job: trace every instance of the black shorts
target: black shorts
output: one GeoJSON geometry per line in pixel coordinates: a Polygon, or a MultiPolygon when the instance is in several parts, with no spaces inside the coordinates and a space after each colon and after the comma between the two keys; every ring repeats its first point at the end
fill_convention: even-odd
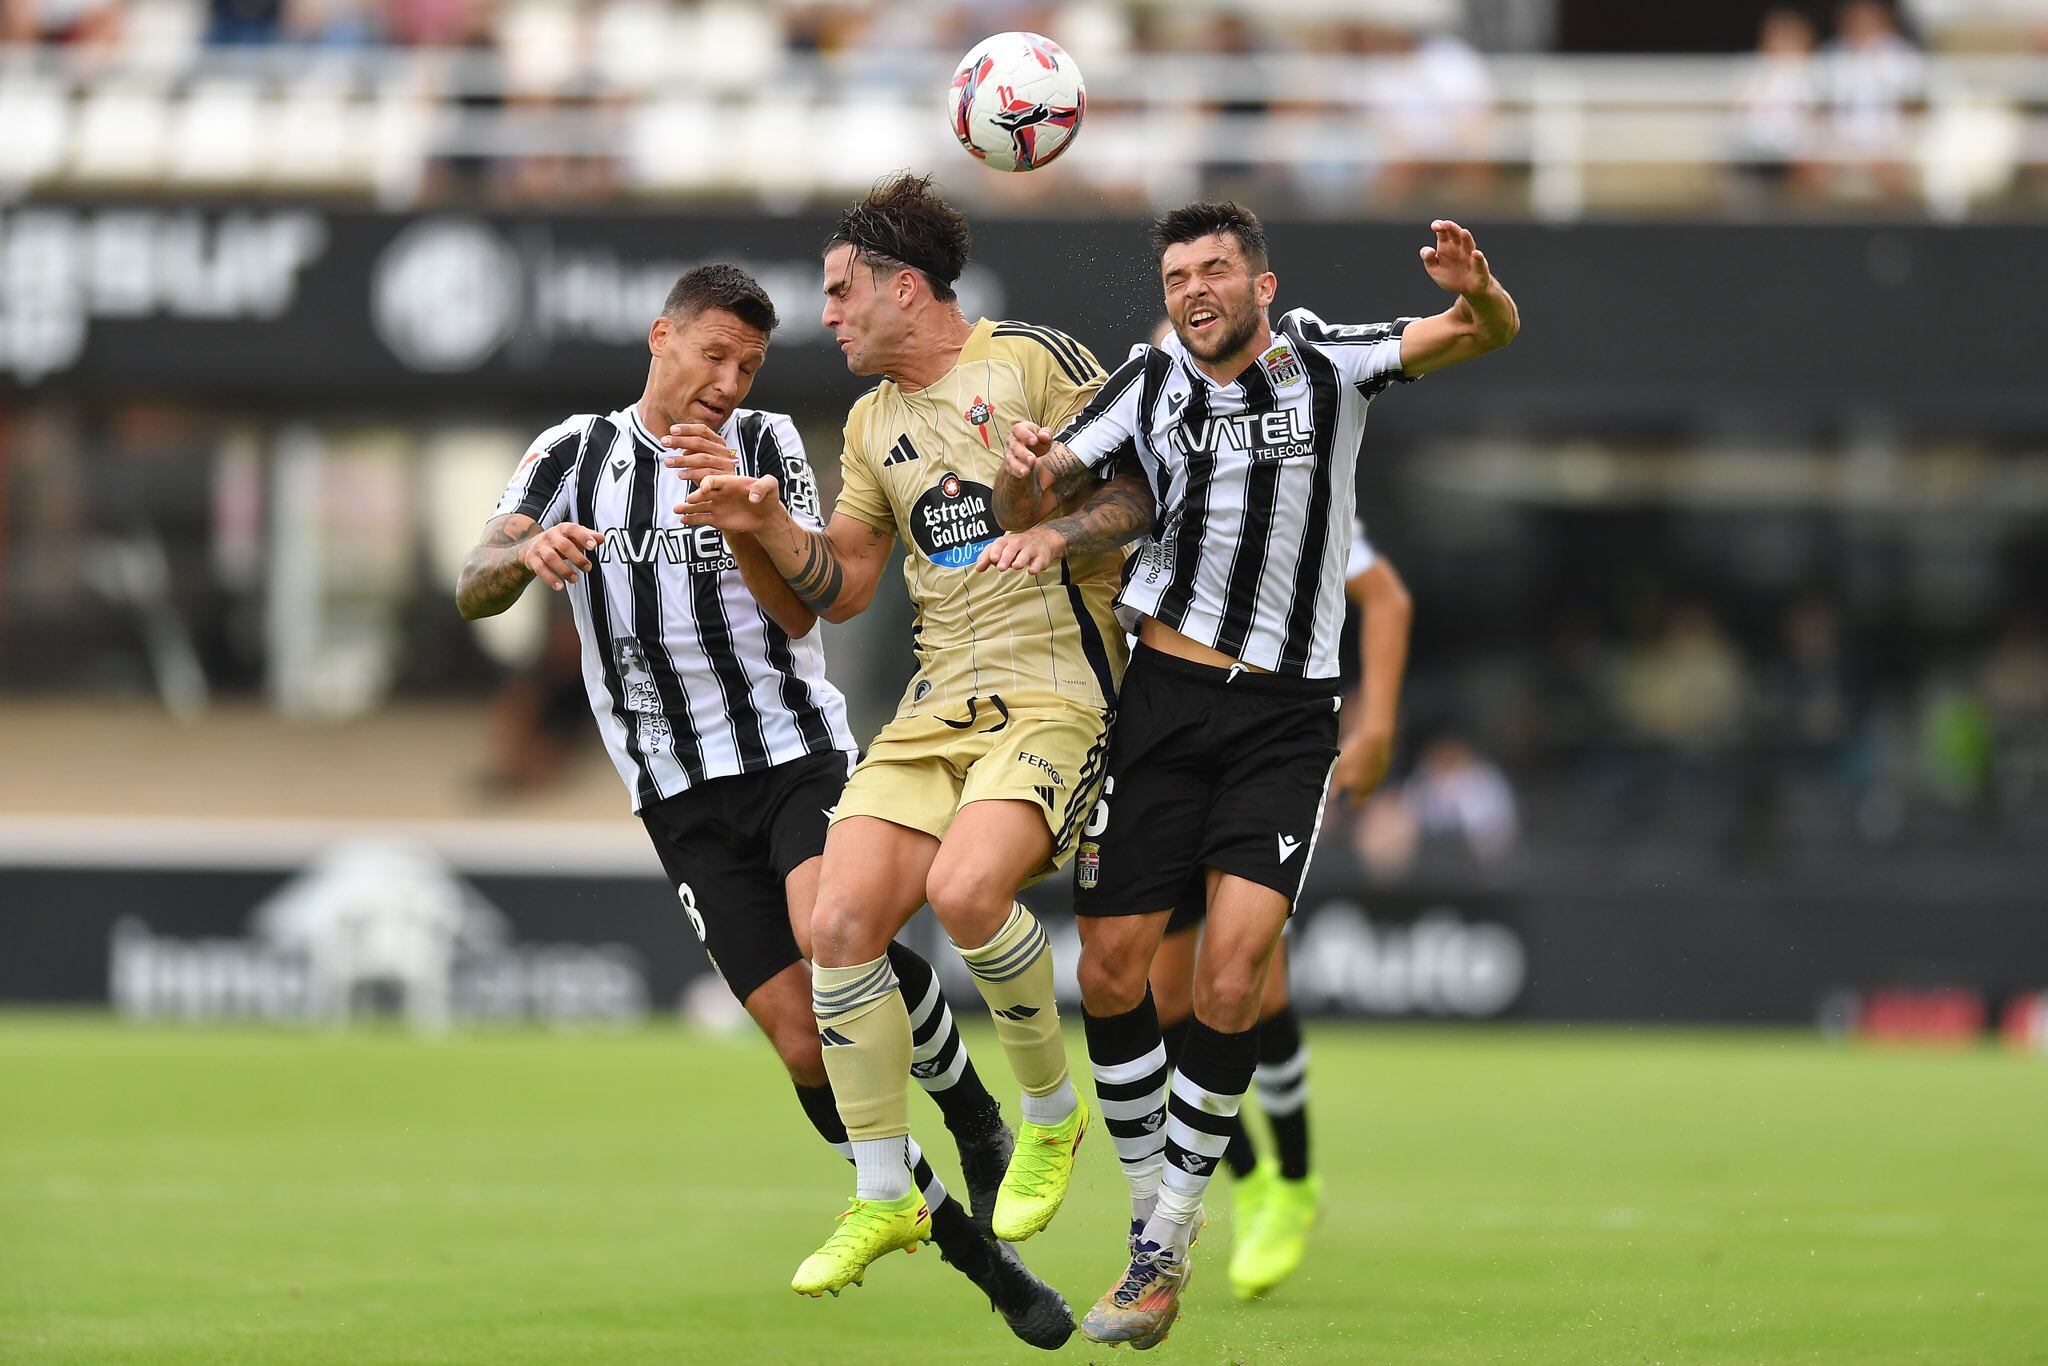
{"type": "Polygon", "coordinates": [[[1110,916],[1158,912],[1200,897],[1201,869],[1212,868],[1279,891],[1291,902],[1298,896],[1320,825],[1338,740],[1335,680],[1299,680],[1196,664],[1140,645],[1134,652],[1121,691],[1110,745],[1104,793],[1076,854],[1075,910],[1078,915],[1110,916]]]}
{"type": "Polygon", "coordinates": [[[752,773],[715,779],[643,807],[640,815],[693,928],[712,964],[742,1003],[759,987],[801,957],[790,923],[784,879],[796,867],[823,852],[830,816],[848,776],[851,756],[831,750],[752,773]]]}

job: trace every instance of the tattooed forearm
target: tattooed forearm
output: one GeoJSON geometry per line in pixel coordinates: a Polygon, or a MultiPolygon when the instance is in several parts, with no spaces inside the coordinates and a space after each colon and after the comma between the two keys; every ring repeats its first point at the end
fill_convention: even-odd
{"type": "Polygon", "coordinates": [[[537,522],[520,517],[527,525],[519,532],[512,529],[515,513],[494,518],[487,524],[483,536],[463,564],[458,580],[456,599],[459,611],[466,620],[501,614],[515,602],[534,575],[517,559],[523,543],[540,530],[537,522]]]}
{"type": "Polygon", "coordinates": [[[997,472],[994,484],[994,513],[999,526],[1008,531],[1026,530],[1044,518],[1046,511],[1036,468],[1022,478],[1011,473],[1007,464],[997,472]]]}
{"type": "Polygon", "coordinates": [[[1064,538],[1068,554],[1083,555],[1107,552],[1142,536],[1152,526],[1156,505],[1151,489],[1141,472],[1127,470],[1102,486],[1074,512],[1045,524],[1064,538]]]}
{"type": "Polygon", "coordinates": [[[1086,490],[1096,477],[1082,461],[1065,444],[1055,443],[1050,452],[1040,463],[1044,473],[1042,477],[1045,486],[1054,497],[1055,506],[1065,506],[1086,490]]]}
{"type": "Polygon", "coordinates": [[[785,560],[778,559],[777,567],[799,600],[814,612],[825,614],[838,602],[844,587],[844,571],[828,539],[823,533],[798,529],[798,539],[795,549],[799,552],[793,572],[785,560]]]}

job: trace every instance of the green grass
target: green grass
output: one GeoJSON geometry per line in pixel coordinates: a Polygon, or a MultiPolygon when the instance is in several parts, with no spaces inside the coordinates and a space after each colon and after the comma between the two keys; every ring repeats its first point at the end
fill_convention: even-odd
{"type": "MultiPolygon", "coordinates": [[[[0,1359],[32,1361],[957,1363],[1032,1360],[936,1255],[888,1259],[849,1297],[811,1303],[786,1290],[792,1267],[827,1231],[851,1180],[809,1134],[765,1046],[658,1029],[625,1035],[481,1034],[428,1043],[399,1036],[128,1028],[91,1017],[0,1015],[0,1359]]],[[[1187,1316],[1159,1358],[1193,1363],[1448,1362],[2048,1361],[2048,1070],[1998,1053],[1869,1052],[1795,1037],[1594,1031],[1322,1030],[1315,1032],[1314,1116],[1328,1199],[1306,1270],[1267,1302],[1240,1306],[1227,1296],[1228,1199],[1209,1234],[1187,1316]]],[[[1085,1147],[1075,1195],[1056,1225],[1024,1250],[1082,1308],[1120,1265],[1122,1187],[1108,1142],[1085,1147]]],[[[949,1149],[934,1112],[918,1099],[919,1131],[949,1149]]],[[[990,1037],[975,1037],[985,1073],[1006,1071],[990,1037]]],[[[1109,1359],[1076,1340],[1059,1360],[1109,1359]]]]}

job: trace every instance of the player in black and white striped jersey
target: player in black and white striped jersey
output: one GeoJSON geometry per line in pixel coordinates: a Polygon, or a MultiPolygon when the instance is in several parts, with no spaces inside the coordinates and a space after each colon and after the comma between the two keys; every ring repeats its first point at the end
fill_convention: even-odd
{"type": "Polygon", "coordinates": [[[1516,309],[1466,230],[1440,219],[1421,258],[1427,273],[1458,302],[1433,317],[1331,327],[1305,309],[1287,313],[1275,329],[1267,312],[1278,288],[1257,216],[1233,203],[1188,205],[1158,221],[1159,267],[1174,338],[1162,348],[1141,344],[1062,432],[1019,424],[1012,436],[1004,479],[1049,502],[1131,458],[1147,472],[1159,511],[1153,538],[1129,566],[1118,609],[1139,616],[1139,645],[1120,691],[1103,798],[1076,856],[1076,910],[1081,919],[1080,984],[1097,1083],[1129,1091],[1133,1066],[1160,1046],[1159,1022],[1145,980],[1172,907],[1196,869],[1207,881],[1208,923],[1196,966],[1194,1021],[1158,1120],[1168,1135],[1156,1191],[1132,1168],[1132,1256],[1126,1274],[1085,1319],[1081,1331],[1097,1341],[1157,1345],[1174,1323],[1204,1194],[1253,1075],[1262,984],[1314,850],[1337,748],[1337,650],[1357,455],[1368,404],[1386,387],[1505,346],[1519,328],[1516,309]]]}
{"type": "MultiPolygon", "coordinates": [[[[827,680],[813,613],[789,591],[757,599],[741,579],[740,558],[761,552],[747,539],[684,524],[674,509],[687,492],[658,434],[722,445],[748,476],[774,476],[793,519],[820,526],[818,492],[797,431],[786,416],[741,408],[777,320],[768,295],[738,267],[714,263],[681,276],[649,331],[650,367],[641,398],[606,415],[576,415],[541,434],[522,459],[459,580],[458,605],[470,619],[506,610],[534,577],[571,596],[587,693],[604,742],[712,964],[778,1050],[812,1126],[848,1161],[853,1156],[822,1061],[806,959],[825,834],[855,753],[840,692],[827,680]]],[[[891,944],[888,955],[915,1025],[912,1072],[939,1105],[957,1142],[977,1214],[962,1211],[913,1145],[908,1153],[942,1255],[984,1290],[1020,1338],[1052,1348],[1072,1330],[1064,1302],[985,1231],[1012,1146],[998,1109],[969,1060],[929,964],[907,947],[891,944]]]]}

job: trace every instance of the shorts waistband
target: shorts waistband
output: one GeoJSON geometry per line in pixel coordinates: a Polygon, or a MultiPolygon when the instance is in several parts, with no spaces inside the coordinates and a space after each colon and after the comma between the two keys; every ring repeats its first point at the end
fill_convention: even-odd
{"type": "Polygon", "coordinates": [[[1341,678],[1317,679],[1285,676],[1252,670],[1243,666],[1217,667],[1182,658],[1138,642],[1131,652],[1131,666],[1163,671],[1203,685],[1243,692],[1307,699],[1325,699],[1337,696],[1341,690],[1341,678]]]}

